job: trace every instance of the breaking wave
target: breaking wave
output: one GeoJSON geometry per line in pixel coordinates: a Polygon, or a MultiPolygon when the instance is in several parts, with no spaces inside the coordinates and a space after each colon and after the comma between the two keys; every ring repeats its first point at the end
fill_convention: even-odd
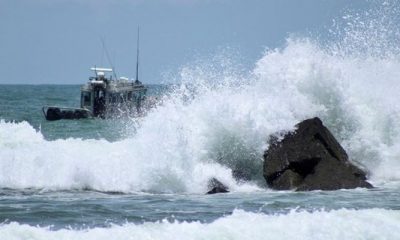
{"type": "Polygon", "coordinates": [[[344,210],[308,212],[298,212],[294,210],[284,215],[268,215],[235,210],[232,215],[222,217],[211,223],[191,222],[170,222],[166,220],[154,223],[150,222],[138,225],[129,223],[122,225],[115,225],[108,228],[98,228],[77,230],[73,229],[67,229],[53,230],[49,227],[42,227],[23,225],[14,222],[0,225],[0,235],[5,239],[35,239],[39,240],[54,239],[83,239],[87,240],[94,239],[180,239],[274,239],[300,239],[304,240],[311,239],[315,240],[322,239],[326,240],[333,239],[400,239],[398,228],[400,221],[399,211],[378,209],[360,210],[344,210]]]}
{"type": "MultiPolygon", "coordinates": [[[[254,191],[263,185],[262,174],[262,153],[267,147],[268,136],[293,130],[296,123],[310,117],[319,116],[331,130],[348,152],[353,161],[366,167],[370,180],[376,184],[400,182],[400,107],[398,95],[400,91],[400,55],[397,47],[400,34],[392,16],[394,7],[385,3],[376,10],[361,14],[347,15],[342,20],[335,22],[333,41],[322,43],[310,38],[289,38],[285,46],[277,49],[268,50],[249,73],[239,72],[229,58],[220,57],[215,61],[194,64],[183,67],[179,74],[180,85],[171,93],[162,97],[162,104],[148,113],[133,137],[114,142],[103,140],[61,139],[50,142],[26,122],[18,123],[0,122],[0,187],[9,188],[81,189],[89,188],[102,191],[145,192],[177,192],[204,193],[208,179],[215,177],[235,191],[254,191]],[[234,168],[251,177],[251,181],[237,183],[231,175],[234,168]]],[[[132,226],[114,228],[128,232],[132,226]]],[[[8,225],[2,228],[18,227],[27,228],[23,226],[8,225]]],[[[47,231],[43,229],[28,229],[30,231],[47,231]]],[[[203,226],[193,223],[194,227],[203,226]]]]}

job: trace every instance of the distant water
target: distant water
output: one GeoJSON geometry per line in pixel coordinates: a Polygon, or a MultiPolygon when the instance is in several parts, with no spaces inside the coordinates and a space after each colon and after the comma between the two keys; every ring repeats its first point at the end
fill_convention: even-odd
{"type": "Polygon", "coordinates": [[[157,97],[161,103],[140,118],[45,121],[40,107],[46,105],[79,106],[79,86],[37,85],[0,85],[0,239],[236,239],[400,239],[400,71],[399,30],[395,20],[399,15],[393,3],[385,3],[368,12],[347,15],[332,27],[332,40],[322,43],[314,38],[289,38],[285,46],[278,49],[267,51],[249,72],[242,73],[229,57],[221,56],[203,63],[188,64],[177,74],[180,84],[167,88],[161,85],[151,85],[149,94],[157,97]],[[365,168],[368,173],[368,180],[377,188],[331,191],[296,192],[268,190],[261,173],[263,151],[268,148],[268,136],[294,130],[294,125],[300,121],[313,116],[320,117],[345,148],[353,162],[365,168]],[[229,194],[203,195],[207,190],[207,181],[214,176],[231,189],[229,194]],[[237,182],[232,176],[232,168],[240,168],[251,173],[251,181],[237,182]]]}
{"type": "MultiPolygon", "coordinates": [[[[95,119],[75,121],[61,121],[47,122],[43,116],[42,107],[49,106],[80,107],[80,85],[2,85],[0,88],[0,119],[7,122],[21,122],[26,121],[35,129],[41,132],[46,140],[55,140],[61,138],[104,139],[114,141],[132,133],[135,125],[136,119],[123,119],[103,120],[95,119]],[[126,127],[129,127],[128,132],[126,127]]],[[[158,97],[169,87],[166,85],[148,85],[148,95],[158,97]]]]}

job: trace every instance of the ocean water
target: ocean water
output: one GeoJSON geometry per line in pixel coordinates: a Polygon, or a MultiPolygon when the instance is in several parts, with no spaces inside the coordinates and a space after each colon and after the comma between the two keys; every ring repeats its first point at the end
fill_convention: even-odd
{"type": "Polygon", "coordinates": [[[171,86],[150,85],[150,94],[159,98],[159,105],[139,118],[98,119],[45,121],[40,108],[45,105],[79,106],[79,85],[0,85],[0,239],[272,239],[400,239],[400,50],[399,12],[396,2],[384,2],[365,12],[349,12],[335,21],[328,30],[330,38],[322,40],[317,36],[287,38],[286,44],[276,49],[266,50],[251,70],[242,71],[228,55],[184,65],[176,75],[177,83],[171,86]],[[352,161],[368,171],[368,179],[376,188],[370,189],[301,192],[268,190],[262,175],[263,153],[268,147],[268,136],[280,135],[293,130],[296,123],[314,116],[319,116],[347,151],[352,161]],[[215,177],[228,186],[231,192],[226,194],[206,195],[208,179],[215,177]],[[235,167],[251,174],[250,181],[236,181],[231,174],[235,167]]]}

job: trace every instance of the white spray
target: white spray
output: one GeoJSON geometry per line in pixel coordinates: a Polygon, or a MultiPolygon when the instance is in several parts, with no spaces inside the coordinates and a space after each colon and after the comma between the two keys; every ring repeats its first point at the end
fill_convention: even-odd
{"type": "MultiPolygon", "coordinates": [[[[398,100],[400,72],[400,55],[395,46],[400,36],[390,17],[394,8],[383,4],[381,8],[362,15],[346,16],[345,26],[338,29],[335,41],[323,44],[307,39],[288,39],[285,47],[266,52],[249,74],[239,74],[226,64],[230,60],[222,58],[222,67],[206,65],[185,66],[180,73],[181,85],[171,94],[163,98],[163,104],[150,112],[143,120],[135,136],[116,142],[101,140],[62,139],[54,141],[47,141],[27,123],[12,123],[0,122],[0,187],[15,188],[76,189],[88,188],[102,191],[145,192],[178,192],[205,193],[208,179],[216,177],[235,191],[251,191],[261,189],[255,185],[261,186],[262,153],[267,147],[268,136],[293,130],[295,123],[310,117],[319,116],[344,146],[352,160],[365,166],[370,171],[370,179],[376,184],[400,182],[400,106],[398,100]],[[251,175],[253,181],[238,184],[232,176],[232,171],[235,167],[251,175]]],[[[339,28],[342,23],[335,22],[339,28]]]]}

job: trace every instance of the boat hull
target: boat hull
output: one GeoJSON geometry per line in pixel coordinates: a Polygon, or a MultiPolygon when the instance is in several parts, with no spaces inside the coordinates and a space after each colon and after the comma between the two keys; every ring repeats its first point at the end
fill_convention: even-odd
{"type": "Polygon", "coordinates": [[[75,108],[55,107],[43,107],[43,113],[47,121],[52,121],[64,119],[80,119],[91,118],[92,114],[89,110],[81,108],[75,108]]]}

